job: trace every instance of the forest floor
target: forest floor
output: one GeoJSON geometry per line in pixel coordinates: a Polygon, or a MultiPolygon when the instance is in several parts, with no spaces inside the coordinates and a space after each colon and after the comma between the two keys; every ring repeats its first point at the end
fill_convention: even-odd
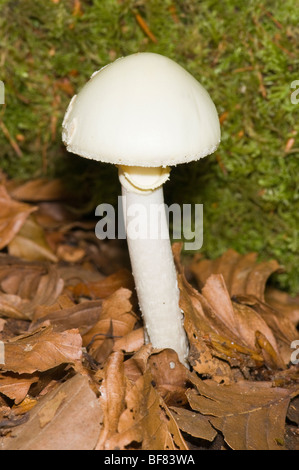
{"type": "Polygon", "coordinates": [[[180,364],[174,350],[156,350],[144,342],[143,325],[139,310],[125,241],[100,241],[94,236],[95,220],[71,211],[61,181],[38,179],[23,183],[2,178],[0,192],[0,448],[6,450],[77,450],[202,450],[269,450],[299,450],[299,332],[299,299],[276,289],[268,283],[270,276],[281,269],[275,260],[259,262],[255,253],[241,255],[231,249],[214,261],[202,258],[200,254],[187,258],[181,254],[181,244],[173,245],[186,332],[189,340],[189,369],[180,364]]]}

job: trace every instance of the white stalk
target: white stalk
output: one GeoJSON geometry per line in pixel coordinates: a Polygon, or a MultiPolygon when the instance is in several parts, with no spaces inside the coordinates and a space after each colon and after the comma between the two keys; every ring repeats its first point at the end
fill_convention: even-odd
{"type": "Polygon", "coordinates": [[[144,321],[147,340],[151,342],[154,348],[170,348],[176,351],[181,362],[187,366],[188,345],[185,331],[183,327],[183,314],[179,306],[179,290],[177,280],[177,276],[172,253],[165,210],[162,186],[145,194],[132,191],[122,185],[124,219],[127,236],[127,240],[131,262],[140,308],[144,321]]]}

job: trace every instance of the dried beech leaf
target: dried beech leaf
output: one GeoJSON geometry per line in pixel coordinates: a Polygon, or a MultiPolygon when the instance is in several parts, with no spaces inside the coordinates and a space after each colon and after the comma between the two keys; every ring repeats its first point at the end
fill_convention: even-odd
{"type": "Polygon", "coordinates": [[[63,402],[67,397],[66,393],[62,391],[59,391],[55,396],[55,397],[50,400],[48,400],[44,407],[39,411],[38,415],[39,417],[40,427],[43,428],[49,423],[50,423],[55,416],[59,408],[63,402]]]}
{"type": "Polygon", "coordinates": [[[33,218],[28,218],[19,232],[9,244],[8,247],[10,255],[30,261],[47,260],[54,262],[58,261],[57,256],[53,252],[47,242],[45,236],[43,229],[37,223],[33,218]]]}
{"type": "Polygon", "coordinates": [[[283,292],[272,288],[268,288],[265,293],[266,303],[270,305],[274,309],[279,312],[280,312],[284,319],[289,320],[295,327],[299,322],[299,297],[291,297],[287,292],[283,292]]]}
{"type": "Polygon", "coordinates": [[[6,294],[2,294],[1,296],[0,294],[0,304],[1,316],[8,318],[21,319],[26,319],[29,317],[22,311],[23,309],[24,303],[20,297],[18,296],[6,294]]]}
{"type": "Polygon", "coordinates": [[[240,336],[238,325],[233,306],[225,284],[224,279],[222,275],[211,275],[207,280],[203,288],[202,289],[202,293],[206,300],[207,300],[219,319],[223,322],[227,329],[231,331],[236,337],[240,336]]]}
{"type": "Polygon", "coordinates": [[[82,354],[82,340],[78,330],[69,330],[61,332],[54,332],[51,326],[46,328],[42,328],[29,334],[17,337],[5,343],[5,364],[0,365],[1,370],[15,372],[19,374],[31,374],[37,371],[46,371],[64,363],[75,363],[81,360],[82,354]]]}
{"type": "Polygon", "coordinates": [[[18,404],[15,404],[12,408],[14,415],[17,416],[26,414],[26,416],[28,412],[34,408],[37,403],[37,400],[31,398],[27,396],[26,396],[22,402],[18,404]]]}
{"type": "Polygon", "coordinates": [[[37,287],[39,280],[39,278],[47,272],[47,267],[42,263],[31,263],[22,261],[8,255],[0,254],[0,283],[1,291],[8,294],[19,295],[20,297],[29,299],[32,298],[32,293],[37,287]]]}
{"type": "Polygon", "coordinates": [[[143,328],[139,328],[137,329],[132,331],[127,334],[121,338],[117,339],[114,344],[113,349],[115,351],[120,350],[124,352],[135,352],[137,351],[143,346],[144,342],[144,330],[143,328]]]}
{"type": "Polygon", "coordinates": [[[89,351],[91,355],[98,349],[106,338],[112,336],[118,338],[125,336],[133,329],[137,319],[136,315],[132,311],[132,305],[130,301],[132,293],[127,289],[121,288],[109,297],[103,300],[102,307],[99,320],[89,332],[83,337],[84,345],[89,345],[89,351]]]}
{"type": "Polygon", "coordinates": [[[85,334],[96,324],[100,317],[102,305],[102,301],[87,301],[67,308],[65,305],[61,305],[59,309],[57,305],[55,310],[53,306],[49,307],[44,307],[43,311],[43,315],[39,315],[39,319],[31,324],[31,330],[35,329],[43,322],[47,321],[59,328],[60,331],[77,328],[82,336],[85,334]]]}
{"type": "Polygon", "coordinates": [[[101,427],[102,415],[102,411],[97,397],[90,387],[88,377],[77,374],[77,375],[68,380],[40,399],[39,403],[29,412],[29,419],[26,423],[19,426],[12,431],[11,437],[7,437],[5,441],[4,450],[93,450],[97,441],[101,427]]]}
{"type": "Polygon", "coordinates": [[[2,249],[9,244],[20,230],[29,215],[36,210],[36,207],[31,206],[27,204],[17,202],[12,199],[8,194],[4,186],[0,186],[0,249],[2,249]]]}
{"type": "Polygon", "coordinates": [[[2,307],[2,315],[13,318],[32,318],[37,306],[44,306],[53,304],[61,293],[65,284],[53,266],[35,265],[24,266],[23,264],[14,263],[5,268],[0,265],[0,304],[2,307]],[[1,295],[1,290],[7,293],[1,295]]]}
{"type": "MultiPolygon", "coordinates": [[[[232,371],[228,370],[224,371],[215,367],[214,355],[225,360],[231,365],[245,367],[261,366],[264,362],[268,367],[283,368],[284,364],[274,335],[269,326],[259,313],[249,308],[245,309],[237,304],[232,302],[222,274],[209,274],[201,293],[192,288],[185,278],[181,264],[179,246],[174,246],[174,251],[177,268],[179,275],[179,285],[181,293],[180,304],[185,316],[185,327],[190,345],[190,354],[189,360],[196,371],[201,374],[206,372],[217,381],[219,380],[215,373],[215,370],[223,371],[226,381],[237,378],[232,376],[232,371]],[[265,342],[259,342],[260,338],[265,338],[265,342]],[[267,351],[262,348],[265,344],[267,351]],[[273,354],[269,354],[270,349],[273,354]]],[[[242,257],[243,267],[247,262],[250,266],[254,263],[255,257],[251,256],[245,261],[242,257]]]]}
{"type": "Polygon", "coordinates": [[[52,201],[64,199],[66,196],[65,185],[62,180],[57,179],[49,180],[45,178],[36,179],[30,180],[26,182],[18,182],[13,180],[7,183],[6,187],[11,196],[15,199],[23,201],[52,201]]]}
{"type": "Polygon", "coordinates": [[[177,424],[182,431],[185,432],[194,437],[212,442],[216,438],[217,432],[211,425],[207,417],[199,413],[192,411],[179,407],[175,407],[171,406],[170,410],[177,424]]]}
{"type": "Polygon", "coordinates": [[[171,413],[161,397],[151,384],[152,378],[149,371],[139,378],[134,385],[128,383],[125,399],[126,408],[120,416],[118,427],[118,432],[109,439],[106,444],[106,449],[113,449],[117,448],[122,449],[129,447],[131,443],[140,443],[142,450],[189,450],[171,413]]]}
{"type": "Polygon", "coordinates": [[[182,271],[178,276],[180,292],[180,306],[184,313],[184,325],[189,340],[190,350],[188,359],[194,370],[200,374],[207,374],[212,377],[217,381],[231,382],[236,380],[239,373],[234,369],[229,365],[245,367],[245,365],[251,367],[263,364],[263,357],[254,349],[249,348],[244,345],[238,335],[230,329],[229,324],[226,325],[213,309],[205,297],[192,287],[187,281],[182,271]]]}
{"type": "Polygon", "coordinates": [[[272,388],[270,382],[253,382],[245,381],[227,385],[221,385],[211,381],[203,381],[193,376],[193,381],[197,389],[188,391],[187,395],[191,408],[207,416],[211,424],[217,429],[223,433],[226,442],[233,450],[282,450],[284,446],[285,421],[290,399],[299,393],[299,386],[290,389],[272,388]]]}
{"type": "Polygon", "coordinates": [[[103,412],[103,426],[97,445],[97,450],[109,449],[109,438],[117,432],[119,419],[125,407],[126,378],[125,380],[123,361],[124,358],[122,352],[113,352],[110,356],[107,362],[104,373],[104,379],[100,389],[101,393],[100,402],[103,412]]]}
{"type": "Polygon", "coordinates": [[[151,372],[153,381],[155,388],[168,406],[181,405],[186,404],[186,397],[185,395],[187,379],[187,371],[186,367],[182,365],[178,359],[176,352],[171,349],[165,349],[158,352],[153,351],[148,360],[148,366],[151,372]]]}
{"type": "MultiPolygon", "coordinates": [[[[53,313],[58,312],[65,309],[69,309],[73,308],[76,304],[73,301],[68,295],[63,294],[58,297],[58,298],[56,302],[51,305],[47,306],[37,306],[34,315],[32,319],[33,322],[37,322],[47,315],[51,315],[53,313]]],[[[32,329],[32,324],[31,327],[32,329]]]]}
{"type": "Polygon", "coordinates": [[[116,273],[109,276],[101,280],[94,282],[84,283],[80,283],[75,286],[73,290],[73,294],[77,297],[89,297],[94,299],[97,298],[103,299],[108,297],[121,288],[125,288],[132,291],[134,288],[134,284],[133,280],[132,275],[128,270],[122,269],[116,273]]]}
{"type": "Polygon", "coordinates": [[[60,295],[63,289],[64,284],[62,280],[54,267],[50,265],[47,273],[46,273],[40,277],[36,291],[33,292],[33,299],[25,311],[33,311],[39,305],[52,305],[60,295]]]}
{"type": "Polygon", "coordinates": [[[17,404],[21,403],[25,398],[29,390],[30,386],[34,383],[38,381],[38,375],[29,375],[23,374],[23,375],[8,373],[4,374],[0,374],[0,393],[6,396],[12,400],[17,404]]]}
{"type": "Polygon", "coordinates": [[[243,306],[250,306],[250,310],[253,310],[259,314],[270,328],[275,337],[278,347],[280,356],[284,364],[289,364],[292,352],[291,345],[292,342],[299,339],[299,333],[292,321],[285,315],[283,311],[277,310],[270,306],[262,302],[255,297],[245,296],[237,297],[239,305],[239,310],[243,306]]]}
{"type": "Polygon", "coordinates": [[[79,265],[65,266],[57,266],[57,270],[61,278],[64,280],[65,286],[70,287],[71,292],[73,288],[78,282],[82,283],[83,281],[88,283],[92,281],[97,281],[104,279],[104,275],[100,273],[91,269],[87,269],[79,265]]]}
{"type": "Polygon", "coordinates": [[[203,295],[208,301],[218,318],[223,321],[227,328],[230,328],[234,336],[238,338],[239,343],[244,345],[253,350],[257,350],[256,346],[257,334],[261,335],[266,338],[274,353],[270,359],[270,363],[266,361],[267,365],[279,367],[283,367],[283,362],[279,355],[279,353],[275,338],[270,328],[261,316],[252,309],[244,305],[240,305],[236,303],[232,303],[225,285],[224,280],[222,275],[211,275],[208,279],[202,290],[203,295]]]}
{"type": "Polygon", "coordinates": [[[144,344],[132,357],[125,361],[124,366],[126,378],[127,376],[132,382],[136,382],[138,378],[144,374],[146,370],[149,356],[151,355],[153,349],[151,343],[147,344],[144,344]]]}
{"type": "Polygon", "coordinates": [[[245,295],[252,295],[263,301],[266,283],[271,274],[281,269],[278,263],[274,260],[263,262],[257,262],[257,253],[251,253],[244,255],[240,255],[233,250],[229,250],[216,260],[208,260],[195,258],[190,268],[201,288],[212,274],[222,274],[230,296],[245,295]]]}
{"type": "MultiPolygon", "coordinates": [[[[74,225],[85,226],[84,222],[75,221],[75,214],[70,211],[66,204],[58,201],[56,202],[40,202],[37,204],[38,210],[35,214],[35,218],[40,226],[46,229],[60,229],[59,232],[53,232],[53,237],[57,238],[63,242],[65,232],[70,230],[74,225]]],[[[51,232],[47,232],[47,239],[49,242],[49,236],[52,240],[51,232]]]]}
{"type": "Polygon", "coordinates": [[[287,416],[288,416],[289,421],[290,421],[297,424],[299,427],[299,396],[298,396],[292,400],[290,404],[287,416]]]}

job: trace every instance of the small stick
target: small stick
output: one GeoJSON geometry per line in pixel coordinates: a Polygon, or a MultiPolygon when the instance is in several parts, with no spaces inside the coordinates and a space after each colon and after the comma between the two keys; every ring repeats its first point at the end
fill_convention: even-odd
{"type": "Polygon", "coordinates": [[[256,72],[259,82],[259,89],[264,99],[265,98],[266,100],[267,96],[267,92],[266,89],[264,85],[263,76],[258,65],[255,60],[253,51],[252,50],[247,43],[247,49],[251,59],[251,61],[256,72]]]}
{"type": "Polygon", "coordinates": [[[151,31],[149,27],[145,21],[137,11],[135,11],[133,12],[137,22],[146,35],[147,35],[152,42],[157,43],[158,43],[158,41],[154,34],[151,31]]]}
{"type": "Polygon", "coordinates": [[[254,69],[255,68],[251,65],[252,66],[246,66],[239,68],[236,69],[231,72],[233,73],[241,73],[247,71],[253,71],[254,69]]]}
{"type": "Polygon", "coordinates": [[[272,42],[287,55],[292,58],[295,58],[295,54],[284,47],[279,43],[277,39],[274,39],[270,41],[272,42]]]}
{"type": "Polygon", "coordinates": [[[222,124],[228,117],[229,113],[230,112],[226,111],[222,113],[219,118],[220,124],[222,124]]]}
{"type": "Polygon", "coordinates": [[[177,10],[175,5],[173,4],[172,3],[169,7],[169,11],[171,15],[174,22],[174,23],[179,24],[180,22],[179,18],[177,14],[177,10]]]}
{"type": "Polygon", "coordinates": [[[263,5],[262,4],[262,9],[263,9],[267,17],[268,16],[270,18],[277,27],[278,29],[282,29],[283,27],[281,23],[275,18],[271,12],[265,9],[263,5]]]}
{"type": "Polygon", "coordinates": [[[12,147],[17,155],[17,156],[21,158],[23,155],[23,154],[20,148],[17,143],[13,138],[9,132],[3,121],[0,121],[0,128],[2,129],[3,133],[7,139],[10,143],[12,147]]]}

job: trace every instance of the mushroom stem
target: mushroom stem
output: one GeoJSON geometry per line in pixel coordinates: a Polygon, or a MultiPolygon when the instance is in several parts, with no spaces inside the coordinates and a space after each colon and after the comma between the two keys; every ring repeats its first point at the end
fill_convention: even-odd
{"type": "Polygon", "coordinates": [[[123,208],[127,239],[133,274],[141,312],[144,320],[146,341],[152,343],[153,348],[170,348],[176,351],[181,362],[187,366],[188,343],[183,324],[183,315],[179,305],[179,291],[176,271],[173,258],[165,209],[162,184],[159,188],[144,194],[135,192],[127,188],[122,184],[123,208]]]}

